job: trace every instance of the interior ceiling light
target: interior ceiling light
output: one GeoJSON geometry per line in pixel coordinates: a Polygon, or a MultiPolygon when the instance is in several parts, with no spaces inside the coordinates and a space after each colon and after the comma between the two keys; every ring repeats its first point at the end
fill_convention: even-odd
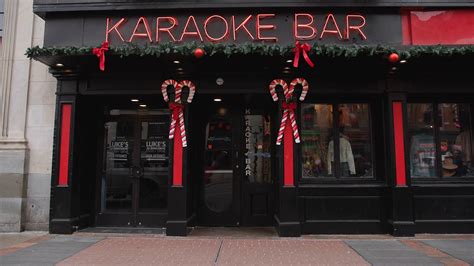
{"type": "Polygon", "coordinates": [[[63,67],[65,66],[61,63],[57,63],[56,66],[57,67],[63,67]]]}
{"type": "Polygon", "coordinates": [[[141,104],[138,106],[145,108],[143,107],[147,107],[147,105],[145,104],[141,104]]]}
{"type": "Polygon", "coordinates": [[[139,102],[139,100],[137,99],[131,99],[131,102],[139,102]]]}
{"type": "Polygon", "coordinates": [[[402,64],[407,63],[407,60],[401,60],[400,63],[402,64]]]}
{"type": "Polygon", "coordinates": [[[394,71],[398,69],[396,67],[392,67],[393,72],[394,71]]]}
{"type": "Polygon", "coordinates": [[[178,71],[183,71],[183,68],[179,67],[181,68],[177,68],[178,71]]]}
{"type": "Polygon", "coordinates": [[[222,99],[220,98],[214,98],[213,101],[216,102],[222,102],[222,99]]]}
{"type": "Polygon", "coordinates": [[[290,59],[286,61],[288,63],[292,63],[294,61],[290,59]]]}
{"type": "Polygon", "coordinates": [[[174,60],[173,63],[178,64],[181,62],[177,60],[174,60]]]}

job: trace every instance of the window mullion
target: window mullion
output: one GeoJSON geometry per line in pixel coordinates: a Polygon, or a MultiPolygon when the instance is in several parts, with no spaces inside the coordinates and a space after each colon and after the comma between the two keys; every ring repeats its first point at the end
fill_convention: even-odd
{"type": "Polygon", "coordinates": [[[334,155],[334,163],[333,167],[334,171],[334,177],[336,178],[340,178],[341,174],[340,163],[340,151],[339,122],[340,117],[339,116],[339,105],[337,104],[333,104],[333,131],[334,135],[333,139],[334,155]]]}
{"type": "Polygon", "coordinates": [[[433,105],[433,115],[434,131],[435,151],[435,164],[436,174],[438,178],[442,179],[442,166],[441,157],[440,136],[440,131],[441,123],[439,113],[439,109],[438,102],[434,102],[433,105]]]}

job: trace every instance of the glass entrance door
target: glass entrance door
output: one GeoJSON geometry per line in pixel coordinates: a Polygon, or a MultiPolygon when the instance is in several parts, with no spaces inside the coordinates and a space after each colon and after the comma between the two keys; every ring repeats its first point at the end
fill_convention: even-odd
{"type": "Polygon", "coordinates": [[[267,226],[273,224],[274,204],[274,189],[273,162],[274,147],[272,141],[271,116],[262,109],[258,109],[246,108],[243,116],[244,120],[243,153],[243,162],[242,201],[243,205],[242,220],[242,225],[253,226],[267,226]]]}
{"type": "Polygon", "coordinates": [[[103,169],[100,181],[100,204],[96,222],[100,226],[135,226],[152,227],[164,225],[167,208],[168,166],[168,148],[167,133],[169,117],[168,113],[158,111],[138,112],[118,110],[108,117],[104,125],[103,169]]]}
{"type": "Polygon", "coordinates": [[[202,124],[205,130],[204,136],[204,162],[202,183],[200,188],[201,200],[198,212],[198,219],[200,224],[208,226],[259,226],[272,225],[274,209],[273,200],[274,193],[273,158],[271,118],[269,114],[264,112],[264,108],[256,109],[242,107],[238,100],[235,104],[229,103],[214,106],[209,108],[206,114],[199,114],[206,119],[202,124]]]}
{"type": "Polygon", "coordinates": [[[218,108],[208,116],[207,122],[205,126],[204,160],[203,193],[203,202],[199,211],[200,219],[204,224],[212,226],[237,226],[240,222],[239,216],[240,212],[239,207],[239,186],[237,177],[240,171],[239,158],[239,147],[238,143],[240,123],[239,119],[235,115],[233,110],[225,108],[218,108]]]}

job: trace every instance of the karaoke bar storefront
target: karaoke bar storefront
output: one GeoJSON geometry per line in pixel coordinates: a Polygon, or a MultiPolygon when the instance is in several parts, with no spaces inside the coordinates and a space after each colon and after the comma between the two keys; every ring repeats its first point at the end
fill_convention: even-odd
{"type": "Polygon", "coordinates": [[[30,56],[50,66],[50,73],[58,80],[51,196],[50,233],[68,233],[88,227],[166,228],[167,235],[187,235],[195,226],[275,227],[280,236],[298,236],[302,234],[389,233],[395,235],[411,235],[424,232],[443,233],[474,233],[474,171],[472,159],[473,94],[472,53],[468,46],[440,46],[440,55],[425,47],[415,52],[412,44],[430,44],[430,38],[457,38],[456,34],[469,34],[469,24],[453,21],[468,10],[435,11],[452,19],[436,25],[429,18],[431,10],[411,11],[395,7],[373,8],[292,7],[219,9],[163,9],[154,4],[129,10],[97,5],[93,8],[68,6],[54,9],[38,0],[34,11],[46,20],[44,47],[29,50],[30,56]],[[462,31],[439,34],[448,27],[468,27],[462,31]]]}

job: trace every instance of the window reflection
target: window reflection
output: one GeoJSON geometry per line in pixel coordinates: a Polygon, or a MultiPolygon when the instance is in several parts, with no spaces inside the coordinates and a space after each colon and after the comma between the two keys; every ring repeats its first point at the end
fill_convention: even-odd
{"type": "Polygon", "coordinates": [[[132,187],[130,173],[130,168],[132,164],[132,156],[134,139],[133,136],[135,127],[132,121],[105,122],[106,142],[106,151],[105,174],[102,180],[102,194],[101,211],[130,211],[132,204],[132,187]]]}
{"type": "Polygon", "coordinates": [[[245,115],[245,157],[245,163],[244,161],[245,169],[244,168],[246,181],[261,183],[271,183],[271,140],[270,117],[262,115],[245,115]]]}
{"type": "Polygon", "coordinates": [[[302,138],[303,162],[302,169],[303,178],[314,177],[372,177],[372,160],[370,127],[369,104],[346,104],[334,105],[337,109],[339,138],[337,142],[333,141],[336,131],[333,127],[333,123],[335,116],[332,104],[302,104],[302,138]],[[339,157],[339,166],[335,166],[335,158],[339,157]],[[339,176],[334,176],[337,171],[339,176]],[[338,145],[340,149],[334,149],[338,145]]]}
{"type": "Polygon", "coordinates": [[[443,103],[438,104],[439,126],[439,138],[442,167],[442,177],[448,177],[473,175],[472,162],[471,163],[472,151],[471,135],[472,136],[470,121],[469,108],[469,104],[443,103]]]}
{"type": "Polygon", "coordinates": [[[205,197],[205,205],[211,210],[217,212],[223,212],[230,208],[232,204],[233,191],[232,182],[233,178],[232,157],[232,125],[230,117],[226,116],[225,110],[219,110],[219,114],[210,119],[206,129],[205,156],[205,171],[204,175],[205,197]]]}
{"type": "Polygon", "coordinates": [[[474,172],[472,161],[472,138],[470,108],[469,104],[451,103],[440,103],[436,104],[418,103],[408,104],[408,126],[410,137],[410,169],[412,177],[454,177],[473,176],[474,172]],[[435,120],[435,113],[437,114],[436,121],[435,120]],[[441,161],[437,165],[437,160],[441,161]],[[439,148],[439,154],[436,153],[439,148]]]}
{"type": "MultiPolygon", "coordinates": [[[[372,162],[371,141],[369,115],[369,108],[368,104],[341,104],[339,107],[339,129],[340,171],[342,177],[358,176],[361,177],[368,177],[372,176],[372,162]]],[[[333,150],[330,146],[330,151],[333,150]]]]}
{"type": "Polygon", "coordinates": [[[168,170],[168,136],[169,120],[168,116],[159,116],[153,121],[141,123],[142,130],[141,133],[141,151],[140,162],[143,173],[143,176],[140,180],[140,184],[139,205],[140,211],[152,211],[158,209],[162,209],[167,207],[168,170]]]}
{"type": "Polygon", "coordinates": [[[332,105],[324,104],[302,104],[302,128],[301,132],[302,142],[302,149],[303,157],[302,174],[303,178],[312,177],[325,177],[332,176],[329,161],[328,147],[333,129],[333,118],[332,105]]]}
{"type": "Polygon", "coordinates": [[[431,104],[408,104],[408,117],[410,144],[409,142],[410,150],[410,159],[411,177],[432,177],[436,175],[435,170],[436,161],[435,150],[434,132],[433,109],[431,104]]]}

